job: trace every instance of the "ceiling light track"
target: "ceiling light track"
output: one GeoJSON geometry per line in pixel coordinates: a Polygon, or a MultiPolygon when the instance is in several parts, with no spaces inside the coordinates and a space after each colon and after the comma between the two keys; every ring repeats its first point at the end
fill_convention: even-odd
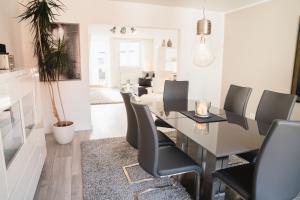
{"type": "Polygon", "coordinates": [[[134,26],[130,27],[122,26],[118,28],[117,26],[113,26],[110,30],[110,32],[114,34],[118,34],[118,33],[123,35],[128,34],[135,34],[137,31],[135,27],[134,26]]]}

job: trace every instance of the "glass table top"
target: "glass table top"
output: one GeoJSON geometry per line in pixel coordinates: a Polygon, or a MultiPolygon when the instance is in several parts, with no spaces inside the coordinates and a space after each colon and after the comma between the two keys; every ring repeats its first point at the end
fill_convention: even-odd
{"type": "Polygon", "coordinates": [[[257,121],[244,118],[243,120],[239,121],[228,121],[209,123],[198,123],[193,120],[189,118],[174,118],[172,119],[164,119],[167,123],[195,142],[200,145],[211,153],[217,157],[223,157],[246,152],[259,149],[261,145],[264,140],[266,132],[268,126],[264,124],[259,124],[257,121]]]}
{"type": "MultiPolygon", "coordinates": [[[[181,101],[168,101],[168,102],[161,100],[154,100],[156,101],[148,102],[146,103],[149,107],[152,113],[156,115],[158,118],[165,119],[181,118],[185,118],[187,117],[179,112],[181,111],[190,111],[194,110],[195,106],[195,100],[181,101]]],[[[217,115],[224,116],[226,112],[222,109],[217,108],[212,106],[210,109],[210,112],[217,115]]]]}
{"type": "Polygon", "coordinates": [[[151,112],[159,118],[163,120],[180,132],[204,148],[217,157],[225,157],[236,154],[243,153],[259,149],[263,142],[269,128],[270,124],[267,124],[250,119],[219,109],[215,107],[211,107],[210,112],[223,117],[228,121],[208,123],[198,123],[191,119],[180,113],[180,111],[189,111],[194,110],[195,105],[195,101],[191,100],[183,102],[181,101],[164,102],[161,100],[156,100],[147,103],[151,112]]]}

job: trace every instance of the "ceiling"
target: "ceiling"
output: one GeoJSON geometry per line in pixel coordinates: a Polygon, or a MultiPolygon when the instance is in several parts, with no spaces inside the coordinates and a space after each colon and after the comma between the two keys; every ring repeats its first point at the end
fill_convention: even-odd
{"type": "Polygon", "coordinates": [[[139,3],[154,4],[161,5],[178,7],[182,7],[195,8],[202,9],[205,4],[206,9],[208,10],[220,12],[226,12],[244,7],[250,6],[257,3],[265,2],[267,0],[114,0],[112,1],[134,2],[139,3]]]}

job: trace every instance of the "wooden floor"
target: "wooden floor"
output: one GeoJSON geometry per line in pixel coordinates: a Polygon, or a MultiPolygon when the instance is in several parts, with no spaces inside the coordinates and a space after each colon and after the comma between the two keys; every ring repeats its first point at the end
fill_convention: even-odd
{"type": "Polygon", "coordinates": [[[82,200],[82,187],[81,164],[81,157],[80,142],[87,140],[104,138],[125,136],[126,132],[126,116],[124,104],[109,104],[105,105],[99,105],[91,106],[93,128],[92,132],[77,132],[72,143],[67,145],[58,145],[52,135],[46,135],[47,147],[47,155],[45,164],[39,182],[37,190],[35,194],[34,200],[82,200]]]}

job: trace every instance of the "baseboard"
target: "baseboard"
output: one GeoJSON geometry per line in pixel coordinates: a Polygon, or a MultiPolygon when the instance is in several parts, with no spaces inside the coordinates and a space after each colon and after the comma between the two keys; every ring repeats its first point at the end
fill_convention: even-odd
{"type": "MultiPolygon", "coordinates": [[[[88,125],[83,127],[75,128],[75,130],[73,131],[78,132],[89,132],[93,130],[93,128],[92,124],[90,124],[88,125]]],[[[46,134],[52,134],[53,131],[52,126],[48,126],[43,128],[43,132],[46,134]]]]}

